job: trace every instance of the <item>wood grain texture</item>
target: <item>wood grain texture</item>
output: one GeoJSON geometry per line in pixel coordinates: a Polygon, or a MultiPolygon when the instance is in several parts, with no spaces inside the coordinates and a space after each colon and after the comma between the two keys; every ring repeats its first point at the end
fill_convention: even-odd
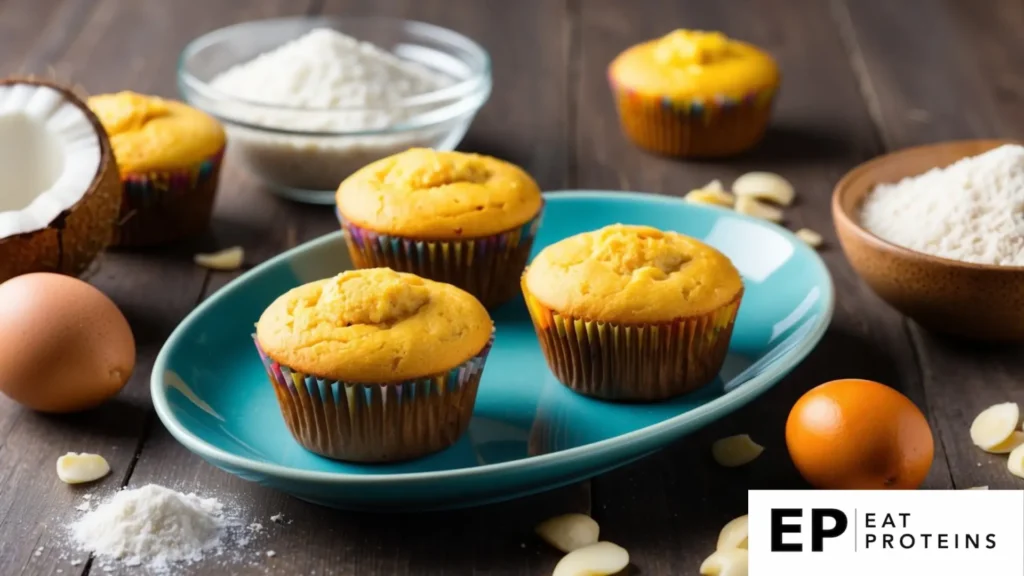
{"type": "MultiPolygon", "coordinates": [[[[877,108],[876,127],[888,148],[893,149],[951,139],[1002,137],[1024,139],[1024,35],[1024,4],[1016,0],[987,2],[983,11],[962,2],[913,0],[896,5],[880,0],[834,2],[836,17],[845,26],[846,40],[854,57],[864,62],[860,83],[877,108]]],[[[924,383],[937,434],[945,446],[951,476],[957,488],[987,485],[994,489],[1021,489],[1023,481],[1008,474],[1004,457],[985,454],[972,445],[967,431],[975,415],[991,404],[1008,401],[1024,402],[1019,380],[1024,372],[1024,349],[1019,345],[978,345],[934,336],[908,321],[922,366],[924,383]]]]}
{"type": "MultiPolygon", "coordinates": [[[[578,173],[581,187],[641,190],[680,195],[717,177],[726,185],[746,170],[768,170],[778,172],[795,184],[799,200],[785,212],[789,229],[809,227],[823,234],[826,244],[821,252],[837,286],[834,322],[818,348],[788,377],[752,405],[644,461],[594,480],[595,516],[602,527],[602,537],[627,547],[639,574],[693,574],[712,549],[719,529],[731,518],[745,513],[747,489],[804,487],[787,454],[783,433],[788,411],[797,398],[813,386],[837,378],[860,377],[882,381],[907,393],[923,410],[928,408],[915,355],[899,316],[884,305],[858,279],[841,254],[832,227],[829,206],[832,187],[848,168],[882,151],[827,4],[818,2],[746,1],[711,2],[643,0],[626,5],[610,0],[581,2],[581,93],[577,121],[578,173]],[[749,154],[723,161],[685,162],[654,156],[633,147],[620,133],[606,79],[606,66],[617,53],[629,45],[667,32],[677,27],[712,29],[761,45],[777,57],[784,75],[773,124],[763,144],[749,154]],[[719,437],[746,432],[767,448],[763,456],[745,468],[729,470],[718,467],[710,457],[710,444],[719,437]]],[[[941,443],[927,486],[950,486],[941,443]]]]}
{"type": "MultiPolygon", "coordinates": [[[[113,299],[129,319],[136,339],[138,357],[134,377],[115,400],[94,411],[67,417],[44,417],[24,410],[4,398],[0,400],[0,567],[15,567],[23,574],[87,573],[91,569],[87,554],[74,552],[67,542],[66,525],[82,513],[75,509],[84,493],[103,498],[127,483],[146,433],[155,420],[150,404],[149,377],[153,360],[169,333],[201,297],[207,273],[192,264],[191,256],[203,242],[167,250],[106,253],[84,277],[113,299]],[[57,457],[69,451],[102,453],[112,466],[112,474],[89,487],[70,487],[61,483],[53,472],[57,457]]],[[[164,2],[71,1],[64,2],[9,0],[0,5],[0,67],[6,72],[54,76],[61,82],[77,85],[88,93],[129,89],[174,97],[176,55],[189,39],[212,28],[271,12],[275,5],[267,2],[227,2],[215,4],[223,11],[209,10],[204,2],[194,0],[174,4],[174,11],[164,2]],[[126,62],[122,55],[133,54],[126,62]]],[[[278,10],[289,4],[278,2],[278,10]]]]}
{"type": "MultiPolygon", "coordinates": [[[[188,491],[200,491],[229,499],[252,522],[262,523],[268,530],[245,549],[241,559],[227,566],[219,557],[183,570],[182,574],[216,574],[228,569],[233,574],[439,575],[477,573],[530,575],[550,572],[560,556],[535,539],[531,528],[540,521],[557,513],[589,510],[590,494],[585,484],[506,504],[449,513],[379,516],[334,511],[314,506],[221,472],[184,449],[156,422],[142,451],[130,485],[157,483],[188,491]],[[269,517],[282,512],[289,523],[276,525],[269,517]]],[[[546,188],[567,187],[566,159],[567,49],[562,42],[567,19],[562,3],[543,0],[515,3],[492,1],[465,3],[455,11],[447,1],[326,1],[324,14],[382,14],[422,20],[455,29],[487,44],[493,63],[496,90],[472,126],[462,148],[501,156],[523,165],[546,188]],[[539,29],[535,43],[527,45],[520,43],[519,30],[539,29]]],[[[299,243],[339,228],[330,207],[304,206],[276,198],[249,175],[228,164],[214,217],[211,248],[242,245],[251,266],[299,243]]],[[[212,273],[205,294],[211,294],[238,273],[212,273]]]]}
{"type": "MultiPolygon", "coordinates": [[[[60,417],[35,414],[0,396],[0,565],[5,573],[52,574],[60,568],[69,573],[80,572],[85,566],[71,567],[68,561],[85,559],[86,555],[69,553],[64,543],[63,525],[78,513],[74,509],[84,492],[108,493],[119,487],[128,474],[146,419],[148,395],[141,394],[148,380],[147,359],[142,357],[130,384],[119,398],[98,409],[78,415],[60,417]],[[99,483],[85,489],[68,487],[58,480],[54,471],[56,458],[69,451],[91,451],[105,454],[114,472],[99,483]]],[[[5,0],[0,6],[0,72],[7,74],[27,74],[50,75],[47,64],[62,57],[92,5],[88,2],[67,1],[5,0]]],[[[136,290],[153,289],[152,279],[145,276],[129,276],[115,280],[117,264],[105,268],[100,264],[95,282],[122,307],[130,308],[143,293],[136,290]]],[[[152,350],[155,342],[144,318],[127,310],[142,351],[152,350]]],[[[148,262],[136,268],[145,274],[160,270],[160,264],[148,262]]],[[[153,317],[163,316],[168,308],[150,304],[153,317]]],[[[194,300],[199,294],[197,284],[189,297],[194,300]]]]}
{"type": "Polygon", "coordinates": [[[5,51],[0,59],[3,65],[0,74],[33,75],[51,77],[55,73],[54,64],[65,54],[70,43],[75,39],[85,20],[95,5],[95,0],[45,0],[37,2],[28,2],[21,0],[5,0],[0,6],[0,38],[5,51]]]}
{"type": "Polygon", "coordinates": [[[790,405],[817,383],[840,377],[866,377],[898,387],[928,412],[938,445],[927,487],[1021,487],[1006,471],[1003,457],[983,455],[972,446],[966,432],[973,415],[995,401],[1024,401],[1017,383],[1024,365],[1020,347],[981,347],[933,337],[906,322],[874,296],[849,268],[836,243],[828,208],[832,186],[848,168],[884,150],[948,138],[1024,136],[1024,5],[1018,0],[990,0],[984,10],[953,0],[830,0],[633,0],[462,0],[215,0],[0,0],[0,74],[50,74],[94,93],[123,89],[174,96],[176,56],[189,39],[222,25],[280,14],[391,14],[449,26],[482,42],[493,57],[495,90],[461,147],[521,163],[547,190],[569,187],[639,190],[679,195],[716,177],[726,183],[749,169],[775,170],[796,184],[799,202],[787,212],[786,226],[814,228],[826,237],[822,254],[836,282],[836,319],[819,347],[792,374],[753,405],[650,458],[583,484],[514,502],[460,512],[394,516],[341,513],[310,505],[214,469],[174,441],[152,414],[148,396],[149,368],[164,338],[192,307],[238,274],[200,271],[190,261],[194,251],[242,245],[249,266],[338,227],[329,208],[303,206],[277,199],[240,168],[227,164],[210,235],[194,244],[167,251],[109,253],[89,275],[127,314],[140,345],[137,372],[119,399],[87,414],[56,418],[31,414],[0,396],[0,572],[23,574],[104,574],[65,544],[63,529],[85,492],[106,496],[121,486],[154,483],[220,497],[267,529],[230,564],[223,557],[180,570],[180,574],[546,574],[560,556],[531,535],[535,522],[564,511],[590,511],[602,525],[602,537],[630,549],[634,574],[695,574],[724,522],[746,511],[746,489],[803,487],[784,449],[783,427],[790,405]],[[718,29],[761,45],[778,56],[785,78],[772,129],[759,149],[736,159],[685,163],[640,152],[620,135],[606,81],[606,66],[620,49],[678,27],[718,29]],[[51,472],[57,456],[71,450],[104,453],[115,473],[85,490],[62,485],[51,472]],[[725,471],[712,462],[708,448],[716,438],[748,432],[768,450],[749,467],[725,471]],[[286,523],[270,522],[280,512],[286,523]]]}

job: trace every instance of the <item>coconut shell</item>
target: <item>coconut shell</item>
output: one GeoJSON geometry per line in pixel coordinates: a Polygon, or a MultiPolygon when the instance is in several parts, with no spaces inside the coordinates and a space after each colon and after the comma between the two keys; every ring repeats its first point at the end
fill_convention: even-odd
{"type": "Polygon", "coordinates": [[[0,239],[0,283],[20,274],[35,272],[53,272],[76,276],[86,270],[93,261],[113,240],[118,221],[123,191],[117,166],[108,137],[99,120],[83,101],[74,94],[72,88],[37,79],[10,78],[0,80],[0,86],[22,84],[48,87],[61,93],[67,101],[75,105],[92,125],[100,144],[100,160],[97,172],[88,189],[79,201],[59,216],[44,229],[0,239]]]}

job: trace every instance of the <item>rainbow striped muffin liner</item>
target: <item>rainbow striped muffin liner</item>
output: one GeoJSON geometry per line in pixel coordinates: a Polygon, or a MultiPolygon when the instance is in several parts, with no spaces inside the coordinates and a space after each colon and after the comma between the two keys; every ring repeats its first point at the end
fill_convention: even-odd
{"type": "Polygon", "coordinates": [[[524,269],[543,215],[543,206],[535,217],[520,227],[496,235],[458,240],[426,240],[383,234],[353,224],[338,213],[352,261],[357,268],[385,267],[457,286],[475,296],[485,307],[492,308],[513,299],[518,293],[518,280],[524,269]]]}
{"type": "Polygon", "coordinates": [[[752,91],[741,98],[736,98],[720,95],[705,99],[677,100],[640,94],[618,85],[614,80],[610,80],[622,128],[625,134],[638,146],[660,154],[682,157],[719,157],[737,154],[751,148],[761,140],[768,126],[777,88],[752,91]]]}
{"type": "Polygon", "coordinates": [[[523,289],[528,309],[546,359],[554,375],[566,386],[580,394],[605,400],[635,402],[664,400],[693,391],[713,381],[724,363],[742,293],[731,302],[708,314],[680,319],[669,323],[636,325],[591,321],[561,314],[548,308],[527,290],[524,281],[523,289]]]}
{"type": "Polygon", "coordinates": [[[466,430],[471,418],[484,365],[493,343],[493,337],[476,356],[447,372],[396,383],[361,383],[325,379],[296,371],[269,358],[253,335],[254,341],[277,397],[286,425],[297,442],[309,451],[328,458],[352,462],[379,463],[409,460],[440,451],[453,445],[466,430]]]}
{"type": "Polygon", "coordinates": [[[187,169],[161,172],[126,173],[121,176],[124,190],[115,245],[122,247],[142,247],[163,245],[202,234],[209,225],[214,203],[224,152],[223,148],[215,154],[187,169]]]}

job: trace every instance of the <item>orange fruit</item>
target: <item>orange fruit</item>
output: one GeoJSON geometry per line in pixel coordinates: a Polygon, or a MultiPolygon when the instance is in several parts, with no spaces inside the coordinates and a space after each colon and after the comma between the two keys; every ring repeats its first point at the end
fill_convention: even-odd
{"type": "Polygon", "coordinates": [[[791,458],[801,475],[813,486],[820,489],[916,489],[924,480],[932,464],[934,449],[933,437],[925,416],[906,396],[888,386],[868,380],[844,379],[824,383],[805,393],[792,408],[786,424],[786,442],[791,458]]]}

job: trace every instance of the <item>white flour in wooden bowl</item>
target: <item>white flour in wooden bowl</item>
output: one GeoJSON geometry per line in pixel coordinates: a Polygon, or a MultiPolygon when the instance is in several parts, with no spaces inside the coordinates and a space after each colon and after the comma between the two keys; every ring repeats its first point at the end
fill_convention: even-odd
{"type": "Polygon", "coordinates": [[[938,257],[973,263],[1006,266],[1024,266],[1024,146],[1005,145],[977,156],[966,158],[943,169],[937,169],[891,184],[878,185],[867,197],[862,208],[861,223],[868,231],[894,244],[938,257]]]}

